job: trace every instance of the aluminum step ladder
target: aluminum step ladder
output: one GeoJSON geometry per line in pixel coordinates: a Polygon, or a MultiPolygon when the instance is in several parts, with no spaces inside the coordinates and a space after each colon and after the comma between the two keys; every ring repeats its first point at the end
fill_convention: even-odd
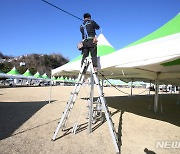
{"type": "MultiPolygon", "coordinates": [[[[118,139],[110,113],[104,97],[104,95],[101,88],[97,74],[94,70],[93,66],[92,61],[90,58],[86,58],[82,66],[73,90],[71,94],[65,110],[63,113],[63,114],[54,133],[52,140],[55,141],[57,135],[60,129],[64,130],[66,126],[68,118],[70,115],[70,111],[71,111],[73,107],[79,92],[80,88],[83,83],[85,78],[85,74],[87,74],[87,71],[89,68],[90,72],[91,79],[90,84],[90,96],[88,100],[88,106],[89,110],[88,115],[88,132],[91,133],[92,131],[92,126],[95,122],[96,120],[101,119],[102,122],[103,120],[102,113],[103,111],[108,124],[110,133],[113,141],[116,153],[120,154],[119,148],[119,144],[118,139]],[[93,99],[94,93],[94,86],[95,84],[98,90],[98,99],[95,103],[93,99]],[[95,108],[93,104],[97,105],[95,106],[95,108]]],[[[77,123],[75,123],[73,127],[73,128],[72,132],[75,134],[78,127],[77,123]]]]}

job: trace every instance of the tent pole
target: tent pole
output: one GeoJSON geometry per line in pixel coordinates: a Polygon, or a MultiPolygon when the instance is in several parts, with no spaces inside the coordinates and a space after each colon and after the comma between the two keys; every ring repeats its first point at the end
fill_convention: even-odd
{"type": "Polygon", "coordinates": [[[15,87],[15,78],[13,78],[13,87],[15,87]]]}
{"type": "Polygon", "coordinates": [[[151,88],[150,90],[151,86],[151,79],[150,81],[150,85],[149,90],[149,94],[150,96],[150,92],[151,88]]]}
{"type": "Polygon", "coordinates": [[[132,95],[132,89],[133,83],[133,79],[132,77],[131,86],[131,97],[132,95]]]}
{"type": "Polygon", "coordinates": [[[180,85],[178,88],[178,92],[177,105],[179,105],[180,103],[179,99],[180,97],[180,85]]]}
{"type": "Polygon", "coordinates": [[[174,84],[174,93],[176,93],[176,86],[174,84]]]}
{"type": "Polygon", "coordinates": [[[158,98],[159,88],[159,84],[158,73],[157,75],[157,79],[155,81],[155,91],[154,104],[154,112],[156,113],[158,110],[158,98]]]}
{"type": "Polygon", "coordinates": [[[49,105],[51,103],[51,99],[52,87],[52,76],[51,74],[50,85],[49,98],[49,105]]]}

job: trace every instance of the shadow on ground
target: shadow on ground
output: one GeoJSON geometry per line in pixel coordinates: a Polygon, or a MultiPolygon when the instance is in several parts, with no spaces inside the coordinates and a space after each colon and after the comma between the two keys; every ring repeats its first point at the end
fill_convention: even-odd
{"type": "Polygon", "coordinates": [[[128,96],[120,96],[106,97],[106,101],[109,107],[111,107],[124,112],[128,112],[133,113],[137,115],[163,121],[170,123],[177,126],[180,126],[180,105],[177,105],[178,94],[162,94],[160,95],[159,96],[159,111],[156,113],[153,112],[153,107],[154,95],[146,95],[128,96]],[[160,106],[162,104],[163,113],[160,112],[160,106]],[[149,111],[149,107],[151,107],[150,109],[149,111]]]}
{"type": "Polygon", "coordinates": [[[30,118],[39,110],[49,102],[43,101],[38,101],[36,102],[0,102],[0,140],[4,139],[11,136],[14,131],[18,128],[25,122],[30,118]]]}
{"type": "Polygon", "coordinates": [[[149,150],[146,148],[145,147],[144,152],[147,154],[157,154],[153,151],[149,150]]]}

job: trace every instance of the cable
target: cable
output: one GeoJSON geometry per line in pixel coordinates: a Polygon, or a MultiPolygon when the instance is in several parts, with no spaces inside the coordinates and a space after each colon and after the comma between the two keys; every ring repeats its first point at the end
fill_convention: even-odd
{"type": "Polygon", "coordinates": [[[107,80],[110,84],[112,86],[118,90],[119,91],[125,94],[130,95],[129,93],[124,92],[119,89],[108,80],[101,72],[97,72],[100,73],[103,78],[107,80]]]}
{"type": "Polygon", "coordinates": [[[63,12],[76,18],[82,21],[84,21],[84,20],[66,11],[60,8],[55,5],[44,0],[41,0],[44,2],[48,4],[49,5],[50,5],[55,8],[63,12]]]}
{"type": "MultiPolygon", "coordinates": [[[[128,93],[124,92],[119,89],[109,81],[108,80],[101,72],[99,72],[103,78],[107,80],[110,84],[112,86],[118,90],[119,91],[125,94],[131,95],[128,93]]],[[[147,89],[143,91],[135,95],[139,95],[145,92],[146,90],[147,92],[147,89]]]]}
{"type": "Polygon", "coordinates": [[[139,95],[147,91],[148,89],[145,90],[135,95],[139,95]]]}

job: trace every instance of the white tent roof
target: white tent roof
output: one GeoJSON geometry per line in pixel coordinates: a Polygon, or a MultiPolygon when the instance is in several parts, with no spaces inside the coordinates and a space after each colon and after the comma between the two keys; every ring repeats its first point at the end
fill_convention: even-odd
{"type": "MultiPolygon", "coordinates": [[[[175,84],[180,84],[180,61],[179,63],[180,57],[180,28],[179,30],[180,24],[180,15],[178,15],[162,27],[153,33],[144,38],[140,40],[140,42],[134,44],[107,55],[100,56],[101,74],[108,78],[131,79],[154,80],[158,78],[161,82],[175,84]],[[167,29],[170,29],[170,33],[167,33],[167,29]],[[174,63],[174,61],[178,61],[178,64],[174,63]]],[[[79,61],[75,61],[62,66],[52,71],[52,75],[75,75],[79,73],[80,67],[80,59],[79,61]]],[[[104,41],[100,41],[97,43],[103,44],[103,42],[108,44],[106,40],[104,41]]],[[[98,39],[103,40],[99,35],[98,39]]]]}
{"type": "MultiPolygon", "coordinates": [[[[81,66],[81,59],[79,56],[79,59],[78,59],[74,61],[74,60],[62,66],[52,70],[52,76],[56,76],[69,75],[69,76],[73,75],[77,75],[79,73],[81,66]]],[[[98,50],[98,55],[103,56],[105,55],[103,53],[107,54],[110,53],[114,52],[115,50],[112,46],[107,40],[104,36],[105,35],[101,34],[98,36],[98,40],[97,44],[98,48],[99,52],[98,50]]]]}
{"type": "Polygon", "coordinates": [[[97,45],[100,45],[98,46],[103,45],[111,46],[112,48],[112,46],[104,36],[103,34],[100,34],[98,38],[98,42],[97,45]]]}
{"type": "Polygon", "coordinates": [[[0,73],[0,79],[3,78],[11,78],[11,75],[1,72],[0,73]]]}
{"type": "Polygon", "coordinates": [[[158,74],[158,79],[163,80],[166,82],[175,83],[173,84],[180,83],[180,65],[164,66],[163,63],[179,59],[180,57],[180,33],[172,35],[162,38],[157,39],[155,40],[149,41],[145,43],[130,47],[119,50],[107,56],[102,57],[101,59],[101,63],[102,71],[105,76],[109,78],[135,78],[142,79],[155,80],[158,74]],[[109,60],[112,59],[112,61],[109,60]]]}

